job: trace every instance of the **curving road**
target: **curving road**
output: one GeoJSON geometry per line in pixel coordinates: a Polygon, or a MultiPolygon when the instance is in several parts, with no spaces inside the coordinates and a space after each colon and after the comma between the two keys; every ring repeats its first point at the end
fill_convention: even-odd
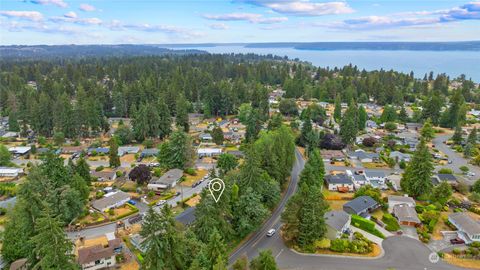
{"type": "Polygon", "coordinates": [[[266,237],[267,231],[271,228],[279,229],[281,225],[280,216],[288,200],[295,192],[300,174],[303,169],[305,162],[300,153],[296,151],[296,160],[291,172],[291,180],[286,192],[279,205],[264,225],[230,255],[229,264],[233,264],[235,260],[244,255],[251,259],[257,256],[260,250],[270,249],[280,269],[343,270],[384,270],[388,269],[403,270],[447,270],[462,269],[445,263],[441,261],[435,263],[429,262],[429,256],[432,252],[424,244],[417,240],[403,236],[396,236],[385,239],[382,245],[386,253],[380,258],[374,259],[368,258],[350,258],[327,256],[306,255],[297,253],[289,249],[281,238],[278,233],[271,237],[266,237]]]}
{"type": "Polygon", "coordinates": [[[258,255],[258,248],[261,247],[265,250],[265,245],[278,236],[278,234],[270,238],[266,238],[266,234],[269,229],[274,228],[278,231],[281,225],[280,220],[280,216],[284,209],[289,198],[295,193],[300,174],[303,169],[305,162],[300,152],[296,148],[295,154],[296,158],[291,173],[291,181],[290,181],[285,194],[277,207],[273,212],[271,217],[265,222],[261,229],[257,230],[251,237],[233,252],[230,255],[229,260],[229,264],[231,264],[240,257],[246,254],[248,258],[252,258],[258,255]]]}

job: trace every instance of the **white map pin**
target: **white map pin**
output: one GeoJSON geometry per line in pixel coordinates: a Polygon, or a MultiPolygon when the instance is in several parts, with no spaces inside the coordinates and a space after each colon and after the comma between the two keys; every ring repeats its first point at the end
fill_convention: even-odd
{"type": "Polygon", "coordinates": [[[225,184],[224,184],[223,180],[222,180],[218,178],[215,178],[210,181],[208,186],[211,194],[215,201],[217,203],[222,195],[225,188],[225,184]]]}

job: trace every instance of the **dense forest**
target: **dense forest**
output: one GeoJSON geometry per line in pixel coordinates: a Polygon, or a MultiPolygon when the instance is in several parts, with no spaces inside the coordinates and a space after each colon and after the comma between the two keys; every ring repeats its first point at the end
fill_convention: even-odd
{"type": "Polygon", "coordinates": [[[473,82],[463,77],[455,79],[463,84],[458,90],[452,91],[449,87],[450,79],[445,75],[425,74],[424,79],[416,79],[413,73],[407,74],[384,70],[367,72],[351,65],[340,68],[318,68],[306,63],[285,60],[275,57],[262,57],[251,54],[245,55],[224,55],[195,54],[182,56],[172,55],[141,57],[34,60],[1,61],[0,66],[0,103],[1,115],[10,116],[10,126],[17,131],[27,132],[28,127],[43,136],[51,136],[56,132],[61,132],[68,138],[92,136],[108,128],[106,117],[132,117],[137,140],[146,137],[163,137],[167,135],[157,123],[171,115],[183,120],[187,112],[201,112],[208,116],[235,114],[243,103],[250,103],[254,109],[256,118],[265,121],[268,113],[268,92],[279,86],[285,90],[287,98],[315,98],[321,101],[333,102],[336,98],[343,102],[354,100],[359,103],[374,101],[378,104],[401,105],[405,102],[415,102],[424,105],[424,112],[428,113],[415,121],[430,118],[437,125],[441,108],[449,101],[461,99],[458,103],[471,102],[480,103],[480,95],[473,82]]]}

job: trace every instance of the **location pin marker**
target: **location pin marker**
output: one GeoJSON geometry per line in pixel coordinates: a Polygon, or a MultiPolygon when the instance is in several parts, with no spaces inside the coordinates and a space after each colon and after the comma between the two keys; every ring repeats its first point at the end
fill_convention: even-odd
{"type": "Polygon", "coordinates": [[[225,184],[224,184],[223,180],[222,180],[218,178],[213,178],[209,183],[209,188],[210,192],[216,203],[218,202],[225,188],[225,184]]]}

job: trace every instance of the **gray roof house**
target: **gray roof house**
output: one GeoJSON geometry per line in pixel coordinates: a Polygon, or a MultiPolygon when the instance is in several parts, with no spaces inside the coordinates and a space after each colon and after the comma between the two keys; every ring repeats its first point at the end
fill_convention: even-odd
{"type": "Polygon", "coordinates": [[[374,170],[365,170],[364,174],[369,183],[374,187],[379,188],[384,188],[386,177],[386,175],[384,171],[374,170]]]}
{"type": "Polygon", "coordinates": [[[107,193],[103,198],[96,200],[92,202],[92,207],[98,210],[99,211],[103,212],[109,209],[119,207],[123,205],[128,202],[131,198],[129,194],[122,191],[116,191],[118,192],[107,193]]]}
{"type": "Polygon", "coordinates": [[[411,155],[409,154],[403,153],[398,151],[394,151],[390,153],[390,158],[392,158],[396,160],[397,161],[402,161],[409,162],[411,158],[411,155]]]}
{"type": "Polygon", "coordinates": [[[432,181],[434,185],[437,185],[441,183],[442,182],[446,182],[452,185],[456,185],[458,184],[456,176],[452,174],[437,174],[432,177],[432,181]]]}
{"type": "Polygon", "coordinates": [[[336,175],[328,175],[325,177],[325,181],[329,190],[336,191],[353,191],[354,187],[353,183],[350,177],[346,174],[338,174],[336,175]]]}
{"type": "Polygon", "coordinates": [[[339,210],[337,211],[330,211],[325,213],[324,216],[325,222],[327,226],[327,230],[326,237],[331,240],[339,238],[344,234],[349,234],[350,232],[349,228],[351,221],[351,216],[343,211],[339,210]]]}
{"type": "Polygon", "coordinates": [[[422,223],[421,222],[414,207],[411,206],[407,204],[398,204],[393,207],[393,214],[398,220],[399,224],[409,226],[418,226],[422,223]]]}
{"type": "Polygon", "coordinates": [[[159,151],[159,149],[155,148],[150,148],[142,150],[141,155],[143,157],[154,156],[158,155],[159,151]]]}
{"type": "Polygon", "coordinates": [[[160,178],[154,179],[152,179],[147,186],[148,189],[155,191],[161,191],[167,189],[169,189],[175,187],[177,182],[179,181],[182,176],[183,178],[183,171],[179,169],[172,169],[163,174],[160,178]]]}
{"type": "Polygon", "coordinates": [[[361,196],[354,199],[343,205],[343,210],[348,213],[350,214],[354,214],[359,215],[365,217],[369,215],[369,213],[375,210],[380,207],[380,204],[374,200],[374,199],[369,196],[361,196]]]}
{"type": "Polygon", "coordinates": [[[473,242],[480,242],[480,222],[475,220],[466,213],[462,212],[457,213],[453,213],[449,215],[448,220],[457,228],[458,232],[457,231],[458,237],[464,240],[467,245],[473,242]]]}
{"type": "Polygon", "coordinates": [[[411,197],[405,196],[389,195],[388,198],[388,202],[389,212],[393,212],[393,207],[397,205],[404,204],[405,204],[415,208],[416,204],[415,200],[411,197]]]}
{"type": "Polygon", "coordinates": [[[118,147],[118,156],[122,156],[126,154],[135,154],[139,152],[140,151],[140,147],[136,146],[122,146],[118,147]]]}
{"type": "Polygon", "coordinates": [[[375,162],[379,161],[379,155],[378,153],[374,153],[366,152],[362,150],[356,150],[358,151],[351,152],[349,155],[350,158],[356,159],[362,162],[375,162]]]}

